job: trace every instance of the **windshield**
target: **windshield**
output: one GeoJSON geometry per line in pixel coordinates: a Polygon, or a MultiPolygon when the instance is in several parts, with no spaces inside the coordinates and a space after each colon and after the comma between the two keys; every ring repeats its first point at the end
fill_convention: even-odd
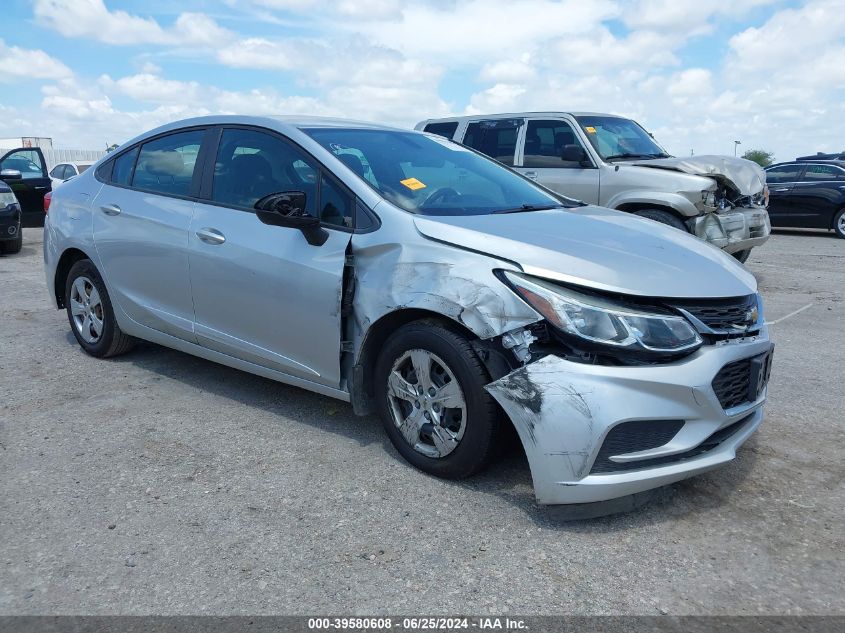
{"type": "Polygon", "coordinates": [[[415,132],[346,128],[314,128],[302,130],[334,154],[362,179],[392,203],[414,214],[460,216],[537,210],[565,206],[559,199],[498,163],[456,143],[444,139],[415,132]]]}
{"type": "Polygon", "coordinates": [[[591,116],[578,116],[577,120],[586,134],[594,149],[606,160],[649,158],[663,158],[669,156],[640,125],[631,120],[617,117],[591,116]]]}

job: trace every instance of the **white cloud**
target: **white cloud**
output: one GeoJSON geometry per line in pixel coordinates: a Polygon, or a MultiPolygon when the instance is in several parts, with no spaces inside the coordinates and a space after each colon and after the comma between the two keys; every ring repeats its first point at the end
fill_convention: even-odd
{"type": "Polygon", "coordinates": [[[42,50],[21,48],[16,46],[7,46],[2,38],[0,40],[0,82],[20,81],[28,79],[60,79],[72,76],[72,71],[65,64],[49,55],[42,50]]]}
{"type": "Polygon", "coordinates": [[[192,13],[183,13],[178,16],[173,26],[165,29],[156,20],[135,15],[120,10],[110,11],[101,0],[35,0],[33,9],[37,21],[42,25],[52,29],[67,37],[87,38],[113,45],[131,45],[143,43],[180,46],[197,45],[213,45],[230,37],[229,33],[204,14],[192,13]]]}

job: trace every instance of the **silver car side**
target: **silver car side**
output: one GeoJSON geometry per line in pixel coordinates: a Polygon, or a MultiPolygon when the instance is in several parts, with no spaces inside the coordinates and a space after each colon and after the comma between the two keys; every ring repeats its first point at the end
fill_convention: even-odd
{"type": "Polygon", "coordinates": [[[772,350],[753,276],[731,258],[692,237],[633,216],[592,206],[563,208],[542,189],[472,151],[434,136],[350,121],[226,116],[194,119],[166,125],[134,139],[55,192],[45,224],[44,257],[48,290],[57,307],[65,309],[73,332],[83,349],[98,357],[127,352],[137,337],[351,403],[357,414],[379,413],[393,444],[411,464],[441,477],[464,477],[488,464],[503,423],[513,423],[528,457],[538,502],[548,504],[601,501],[667,484],[726,463],[761,423],[772,350]],[[476,171],[532,197],[535,202],[488,213],[455,214],[455,209],[487,204],[473,178],[476,171]],[[574,310],[608,319],[628,332],[624,344],[637,351],[614,361],[619,341],[593,343],[581,335],[582,319],[566,324],[574,310]],[[442,158],[419,160],[414,177],[396,173],[390,187],[383,186],[393,153],[414,144],[437,151],[442,158]],[[391,140],[380,155],[360,153],[349,139],[366,132],[391,140]],[[451,186],[425,191],[439,177],[443,156],[461,166],[451,186]],[[268,179],[297,183],[297,188],[262,196],[254,205],[255,185],[268,179]],[[248,157],[272,151],[289,154],[286,175],[248,157]],[[414,213],[402,205],[417,196],[448,213],[414,213]],[[225,142],[244,130],[256,138],[240,147],[225,142]]]}

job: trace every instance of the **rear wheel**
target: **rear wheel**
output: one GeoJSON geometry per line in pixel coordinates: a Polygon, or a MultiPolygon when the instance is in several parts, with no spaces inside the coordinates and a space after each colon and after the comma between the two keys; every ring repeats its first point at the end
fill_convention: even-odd
{"type": "Polygon", "coordinates": [[[113,309],[104,282],[93,263],[88,259],[78,261],[72,266],[66,282],[65,297],[65,304],[69,321],[74,335],[82,348],[90,355],[101,358],[119,355],[128,351],[134,344],[134,339],[122,332],[115,319],[113,309]]]}
{"type": "Polygon", "coordinates": [[[833,226],[834,230],[839,237],[845,239],[845,209],[843,209],[838,212],[834,219],[833,226]]]}
{"type": "Polygon", "coordinates": [[[418,321],[402,327],[388,339],[376,363],[374,378],[379,413],[390,440],[405,459],[418,468],[433,475],[446,478],[463,478],[481,470],[495,454],[501,421],[495,401],[483,388],[491,379],[467,338],[433,321],[418,321]]]}
{"type": "Polygon", "coordinates": [[[686,226],[682,220],[670,212],[659,209],[645,209],[633,212],[635,215],[649,219],[667,225],[685,232],[689,232],[686,226]]]}

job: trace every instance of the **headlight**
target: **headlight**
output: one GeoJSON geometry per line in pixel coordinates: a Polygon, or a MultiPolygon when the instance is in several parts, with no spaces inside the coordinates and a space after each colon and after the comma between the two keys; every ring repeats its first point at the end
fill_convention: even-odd
{"type": "Polygon", "coordinates": [[[716,194],[714,190],[710,189],[706,190],[701,190],[701,197],[703,206],[707,208],[716,208],[717,206],[716,194]]]}
{"type": "Polygon", "coordinates": [[[681,316],[641,311],[606,300],[515,273],[501,271],[504,276],[518,294],[550,323],[561,332],[593,345],[609,346],[619,351],[652,352],[671,354],[693,350],[702,344],[702,338],[689,322],[681,316]]]}
{"type": "Polygon", "coordinates": [[[17,200],[13,192],[0,192],[0,209],[4,209],[8,206],[17,204],[17,200]]]}

